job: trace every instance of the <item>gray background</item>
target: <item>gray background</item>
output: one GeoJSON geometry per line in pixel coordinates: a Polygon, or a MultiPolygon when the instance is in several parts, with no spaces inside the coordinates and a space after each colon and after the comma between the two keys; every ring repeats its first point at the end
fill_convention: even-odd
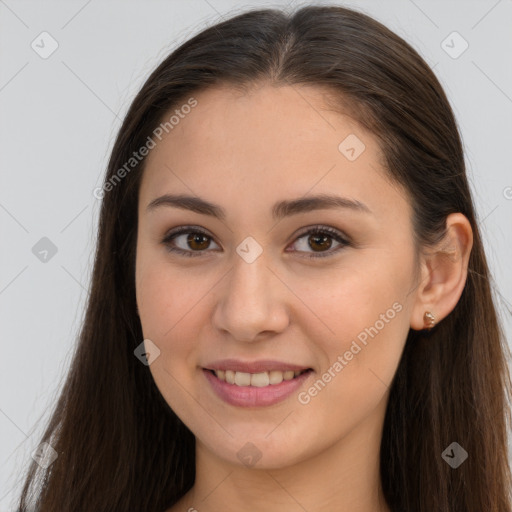
{"type": "MultiPolygon", "coordinates": [[[[0,167],[1,171],[0,208],[1,235],[0,288],[1,341],[0,377],[0,512],[12,510],[11,502],[18,488],[21,470],[34,449],[62,383],[72,352],[84,309],[93,257],[95,235],[100,203],[91,192],[100,185],[114,137],[132,98],[152,69],[177,45],[209,23],[250,6],[300,5],[304,2],[239,2],[223,0],[166,1],[87,1],[48,2],[0,0],[0,167]],[[31,47],[33,41],[42,48],[40,33],[46,30],[58,44],[57,50],[45,60],[31,47]],[[31,250],[42,237],[48,237],[58,250],[42,263],[31,250]]],[[[408,41],[431,65],[444,87],[458,119],[466,151],[467,163],[501,314],[509,343],[511,336],[512,273],[510,268],[512,204],[512,173],[509,153],[512,141],[512,0],[444,1],[407,0],[379,2],[375,1],[321,2],[355,7],[378,19],[408,41]],[[463,49],[463,39],[449,35],[456,30],[470,46],[459,57],[452,58],[463,49]]],[[[46,35],[44,50],[52,48],[46,35]]]]}

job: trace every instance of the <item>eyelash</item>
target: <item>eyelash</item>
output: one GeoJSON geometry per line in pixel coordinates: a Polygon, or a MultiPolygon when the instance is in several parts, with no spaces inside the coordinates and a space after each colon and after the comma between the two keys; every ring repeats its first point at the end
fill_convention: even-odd
{"type": "MultiPolygon", "coordinates": [[[[308,230],[301,233],[297,236],[296,240],[304,237],[307,235],[326,234],[342,245],[333,251],[330,250],[323,253],[312,253],[311,255],[302,257],[312,259],[329,257],[339,252],[343,248],[351,245],[349,241],[341,236],[340,232],[332,228],[320,225],[312,227],[308,230]]],[[[183,226],[169,233],[168,233],[162,241],[166,249],[170,252],[189,257],[201,256],[205,251],[195,251],[185,250],[171,246],[171,242],[177,237],[182,234],[198,234],[206,236],[208,238],[213,239],[210,235],[201,229],[189,226],[183,226]]]]}

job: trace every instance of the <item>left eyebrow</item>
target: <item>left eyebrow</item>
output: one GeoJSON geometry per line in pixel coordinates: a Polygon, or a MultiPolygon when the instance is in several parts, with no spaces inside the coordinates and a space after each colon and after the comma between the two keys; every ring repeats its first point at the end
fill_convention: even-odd
{"type": "MultiPolygon", "coordinates": [[[[363,203],[357,200],[347,198],[333,195],[319,194],[321,195],[312,196],[291,200],[283,200],[275,203],[272,209],[272,217],[277,220],[286,217],[315,210],[341,208],[350,209],[359,212],[371,214],[371,210],[363,203]]],[[[147,205],[146,210],[151,211],[161,206],[173,207],[192,211],[200,214],[212,216],[220,220],[226,220],[226,210],[220,206],[207,201],[196,196],[166,194],[153,200],[147,205]]]]}

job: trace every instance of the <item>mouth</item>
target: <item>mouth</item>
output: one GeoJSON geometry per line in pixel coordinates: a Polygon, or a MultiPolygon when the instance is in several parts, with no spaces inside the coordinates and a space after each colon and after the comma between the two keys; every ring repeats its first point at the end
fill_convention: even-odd
{"type": "Polygon", "coordinates": [[[225,383],[241,387],[251,387],[262,388],[279,385],[284,381],[290,381],[296,379],[302,375],[314,371],[310,368],[299,370],[272,370],[255,373],[242,372],[226,369],[211,369],[205,368],[204,370],[208,371],[219,380],[225,383]]]}
{"type": "MultiPolygon", "coordinates": [[[[271,370],[263,371],[262,363],[257,363],[256,373],[221,368],[225,365],[220,365],[216,368],[202,368],[202,372],[212,392],[223,401],[232,406],[246,408],[260,408],[278,404],[293,396],[303,386],[311,379],[315,371],[311,368],[303,369],[299,368],[276,370],[277,363],[273,362],[271,370]]],[[[247,368],[240,368],[244,364],[239,364],[239,370],[247,368]]]]}

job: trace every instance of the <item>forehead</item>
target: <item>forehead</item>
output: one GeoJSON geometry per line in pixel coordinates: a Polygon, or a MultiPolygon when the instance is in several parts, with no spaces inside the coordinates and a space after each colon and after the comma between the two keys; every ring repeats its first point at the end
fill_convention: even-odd
{"type": "Polygon", "coordinates": [[[141,195],[146,201],[162,193],[176,191],[208,196],[221,202],[223,197],[243,196],[246,204],[261,205],[279,200],[284,196],[297,197],[310,192],[321,193],[336,191],[355,198],[365,198],[365,203],[383,200],[387,191],[393,193],[382,166],[382,154],[376,138],[362,127],[350,116],[332,111],[326,102],[326,90],[309,86],[281,86],[261,85],[244,92],[226,86],[210,88],[192,96],[198,104],[183,115],[148,155],[141,187],[141,195]]]}

